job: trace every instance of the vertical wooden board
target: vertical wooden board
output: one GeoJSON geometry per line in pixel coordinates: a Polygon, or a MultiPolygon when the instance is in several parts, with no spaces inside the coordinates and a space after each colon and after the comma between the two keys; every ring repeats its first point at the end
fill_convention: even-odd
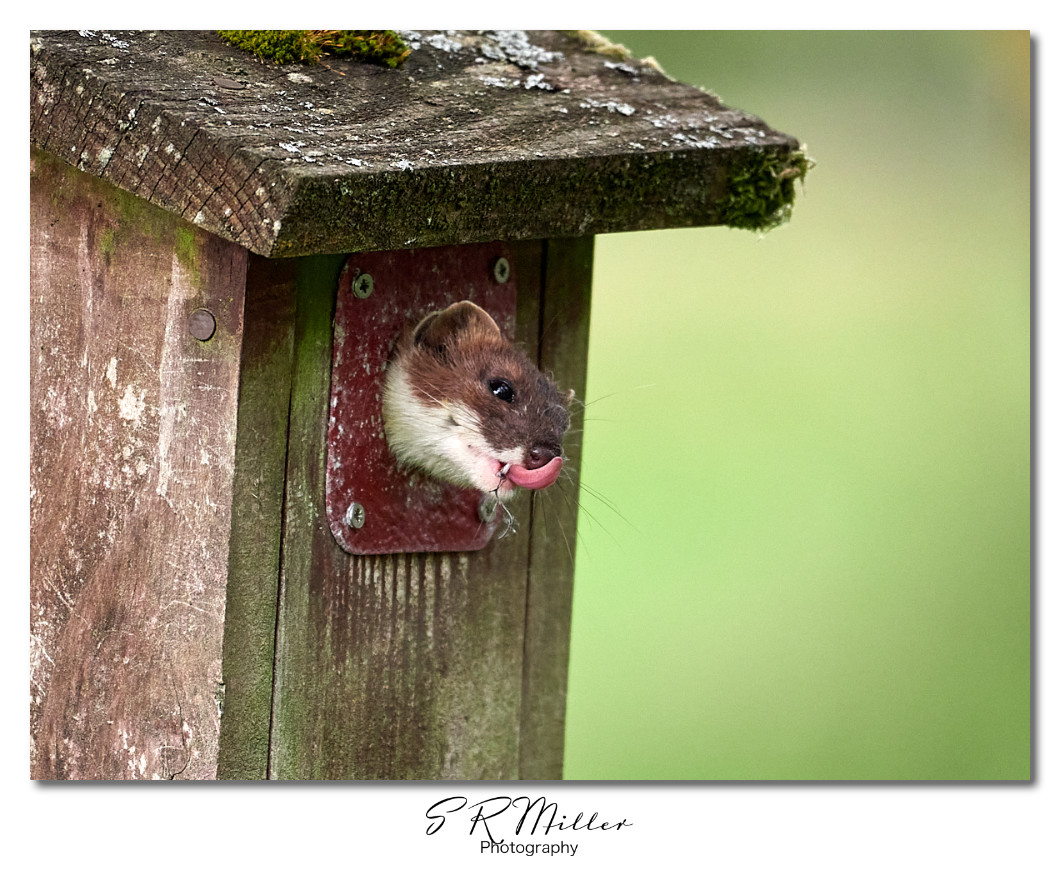
{"type": "MultiPolygon", "coordinates": [[[[352,556],[339,549],[328,528],[323,500],[331,350],[331,315],[342,258],[306,258],[299,287],[286,494],[270,777],[288,779],[498,779],[518,776],[530,499],[522,497],[513,507],[517,529],[479,552],[352,556]]],[[[533,340],[527,351],[536,354],[540,260],[540,243],[515,245],[516,267],[521,274],[517,337],[533,340]]]]}
{"type": "Polygon", "coordinates": [[[96,179],[34,151],[31,166],[31,776],[42,779],[207,778],[215,776],[225,583],[246,252],[96,179]],[[202,343],[188,332],[188,314],[203,306],[216,317],[216,334],[202,343]]]}
{"type": "MultiPolygon", "coordinates": [[[[564,476],[552,487],[534,495],[526,621],[526,646],[520,750],[520,779],[561,779],[562,771],[573,581],[579,500],[583,413],[572,413],[572,428],[564,441],[564,476]]],[[[593,251],[593,237],[547,241],[545,248],[540,327],[540,366],[566,388],[574,388],[580,407],[585,395],[593,251]]]]}
{"type": "Polygon", "coordinates": [[[229,779],[263,779],[267,777],[284,486],[294,337],[296,260],[270,260],[251,254],[248,266],[233,491],[232,528],[228,567],[223,673],[225,691],[219,742],[218,777],[229,779]]]}

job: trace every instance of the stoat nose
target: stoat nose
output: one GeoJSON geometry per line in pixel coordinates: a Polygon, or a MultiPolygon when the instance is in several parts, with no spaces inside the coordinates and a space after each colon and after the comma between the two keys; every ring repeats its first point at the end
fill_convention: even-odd
{"type": "Polygon", "coordinates": [[[525,468],[532,470],[540,468],[546,465],[555,458],[560,455],[560,449],[547,445],[534,445],[527,453],[526,457],[525,468]]]}

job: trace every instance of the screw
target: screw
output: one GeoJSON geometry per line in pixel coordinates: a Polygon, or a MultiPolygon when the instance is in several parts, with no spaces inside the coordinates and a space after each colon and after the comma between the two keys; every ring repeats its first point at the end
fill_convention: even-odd
{"type": "Polygon", "coordinates": [[[370,274],[366,273],[361,273],[355,279],[352,285],[352,291],[357,298],[361,299],[365,299],[369,297],[373,291],[374,287],[374,280],[370,274]]]}
{"type": "Polygon", "coordinates": [[[213,336],[216,329],[216,322],[214,316],[206,309],[200,308],[195,310],[189,315],[188,322],[188,328],[192,335],[197,339],[204,342],[208,340],[213,336]]]}
{"type": "Polygon", "coordinates": [[[359,529],[365,524],[366,514],[364,507],[360,504],[356,502],[352,502],[348,508],[345,515],[345,522],[350,528],[359,529]]]}
{"type": "Polygon", "coordinates": [[[493,264],[493,276],[497,283],[504,284],[509,280],[511,273],[510,265],[506,258],[502,257],[497,257],[493,264]]]}
{"type": "Polygon", "coordinates": [[[486,493],[479,502],[478,512],[480,520],[485,523],[490,523],[495,519],[500,501],[492,494],[486,493]]]}

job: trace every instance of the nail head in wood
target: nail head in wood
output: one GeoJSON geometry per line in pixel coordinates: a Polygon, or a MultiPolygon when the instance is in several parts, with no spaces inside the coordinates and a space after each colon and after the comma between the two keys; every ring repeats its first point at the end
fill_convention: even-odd
{"type": "Polygon", "coordinates": [[[194,311],[189,315],[188,324],[189,330],[194,337],[199,340],[204,342],[210,339],[214,335],[216,328],[216,321],[213,315],[207,309],[199,308],[194,311]]]}
{"type": "Polygon", "coordinates": [[[359,529],[363,527],[366,517],[366,513],[364,507],[356,502],[354,502],[348,507],[345,518],[347,524],[350,528],[359,529]]]}
{"type": "Polygon", "coordinates": [[[510,265],[507,259],[503,257],[497,257],[493,264],[493,275],[497,283],[503,284],[508,281],[511,273],[510,265]]]}
{"type": "Polygon", "coordinates": [[[364,299],[368,298],[374,290],[374,280],[370,274],[366,273],[362,273],[356,277],[352,284],[352,291],[357,298],[364,299]]]}

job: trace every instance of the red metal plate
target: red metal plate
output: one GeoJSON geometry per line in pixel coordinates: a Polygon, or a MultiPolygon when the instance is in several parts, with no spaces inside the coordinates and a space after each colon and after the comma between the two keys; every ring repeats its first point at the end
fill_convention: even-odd
{"type": "Polygon", "coordinates": [[[466,298],[490,312],[506,336],[513,336],[516,310],[516,279],[507,248],[501,243],[351,254],[341,275],[336,306],[327,456],[326,509],[331,531],[342,548],[353,554],[477,550],[487,545],[499,521],[483,522],[478,512],[482,494],[398,469],[386,442],[382,419],[382,397],[387,359],[407,323],[416,324],[425,314],[466,298]],[[509,268],[495,268],[499,258],[505,258],[509,268]]]}

